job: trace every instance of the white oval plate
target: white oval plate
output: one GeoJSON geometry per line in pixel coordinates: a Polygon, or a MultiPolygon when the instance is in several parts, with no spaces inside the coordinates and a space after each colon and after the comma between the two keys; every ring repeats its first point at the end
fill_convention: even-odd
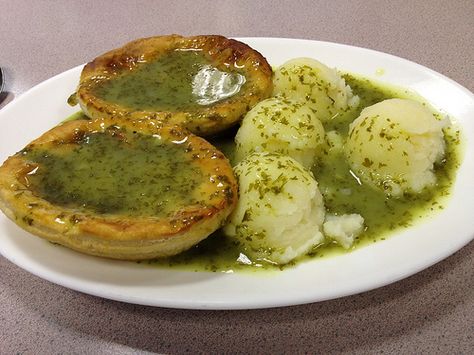
{"type": "MultiPolygon", "coordinates": [[[[37,276],[66,287],[101,297],[133,303],[156,306],[195,309],[243,309],[293,305],[321,301],[358,293],[386,285],[416,273],[447,257],[468,243],[474,236],[472,217],[474,206],[474,95],[455,82],[429,69],[398,57],[370,50],[332,43],[302,40],[267,38],[243,38],[242,40],[261,52],[272,65],[278,65],[288,59],[303,56],[312,57],[337,68],[412,89],[422,95],[436,108],[448,113],[458,121],[466,136],[466,150],[448,206],[439,214],[397,234],[386,240],[337,257],[311,261],[281,272],[263,273],[226,273],[188,272],[147,267],[133,263],[116,261],[87,256],[46,242],[25,232],[0,213],[0,251],[7,259],[37,276]],[[382,77],[375,74],[380,68],[386,73],[382,77]]],[[[0,113],[0,162],[23,147],[29,142],[77,110],[68,106],[65,101],[75,89],[82,67],[76,67],[39,84],[5,107],[0,113]]]]}

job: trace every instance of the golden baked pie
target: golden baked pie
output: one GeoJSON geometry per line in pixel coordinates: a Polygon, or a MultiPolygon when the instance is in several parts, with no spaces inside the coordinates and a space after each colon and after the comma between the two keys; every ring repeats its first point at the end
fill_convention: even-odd
{"type": "Polygon", "coordinates": [[[82,71],[76,95],[76,99],[87,116],[94,118],[112,117],[124,120],[150,118],[184,126],[197,135],[207,136],[222,131],[238,122],[247,111],[260,101],[270,96],[272,91],[272,69],[263,56],[244,43],[221,36],[211,35],[184,37],[177,35],[170,35],[135,40],[117,49],[107,52],[87,64],[82,71]]]}
{"type": "Polygon", "coordinates": [[[0,168],[0,207],[7,216],[24,229],[38,236],[84,253],[118,259],[137,260],[174,255],[191,247],[219,228],[236,204],[237,196],[237,185],[230,165],[224,155],[205,140],[178,126],[165,125],[155,120],[116,121],[112,119],[105,119],[68,121],[52,129],[6,160],[0,168]]]}

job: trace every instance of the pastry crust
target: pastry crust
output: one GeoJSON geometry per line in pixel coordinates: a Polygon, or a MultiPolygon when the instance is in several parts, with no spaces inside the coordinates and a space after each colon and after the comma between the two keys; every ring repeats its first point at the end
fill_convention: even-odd
{"type": "Polygon", "coordinates": [[[208,136],[224,130],[238,122],[248,110],[260,101],[270,96],[272,91],[272,70],[270,66],[262,55],[247,45],[238,41],[215,35],[208,35],[189,37],[184,37],[177,35],[169,35],[139,39],[131,42],[122,47],[103,54],[87,64],[82,71],[76,97],[83,111],[91,118],[112,117],[127,120],[150,118],[174,124],[182,125],[197,135],[208,136]],[[203,106],[195,110],[183,111],[166,111],[138,110],[107,101],[94,94],[94,88],[106,81],[111,80],[118,75],[125,75],[138,67],[139,63],[155,60],[177,49],[198,50],[203,52],[210,64],[220,70],[227,72],[238,72],[245,76],[246,82],[238,94],[226,99],[207,106],[203,106]]]}
{"type": "Polygon", "coordinates": [[[115,120],[107,119],[69,121],[50,130],[29,144],[26,148],[7,159],[0,168],[0,209],[12,220],[26,230],[49,241],[60,244],[87,254],[126,260],[138,260],[175,255],[193,246],[220,227],[235,206],[237,199],[237,184],[230,165],[223,154],[203,139],[192,134],[180,127],[165,125],[153,120],[122,121],[119,126],[115,120]],[[196,203],[173,211],[164,217],[156,216],[132,216],[125,213],[97,213],[86,208],[61,206],[50,202],[40,196],[30,187],[29,176],[39,164],[28,160],[26,152],[37,150],[54,152],[56,154],[66,154],[78,145],[86,134],[95,132],[106,133],[113,131],[117,134],[117,129],[138,132],[142,134],[159,135],[163,140],[184,142],[181,146],[192,160],[190,165],[197,166],[202,173],[202,178],[193,192],[197,197],[196,203]]]}

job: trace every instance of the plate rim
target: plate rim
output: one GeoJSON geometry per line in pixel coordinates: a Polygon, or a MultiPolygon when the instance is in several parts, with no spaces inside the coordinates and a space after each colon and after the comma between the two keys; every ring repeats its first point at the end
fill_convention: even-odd
{"type": "MultiPolygon", "coordinates": [[[[452,245],[427,263],[421,261],[408,271],[394,274],[374,284],[369,282],[361,285],[361,287],[345,292],[340,292],[337,296],[321,297],[310,296],[302,297],[296,302],[289,299],[281,299],[276,302],[256,302],[252,303],[238,302],[234,303],[216,302],[177,301],[163,302],[146,302],[142,298],[124,297],[119,294],[113,295],[102,292],[97,292],[92,288],[83,287],[79,289],[66,275],[65,280],[60,277],[53,278],[54,274],[46,274],[34,269],[32,265],[26,265],[20,260],[11,255],[5,255],[3,248],[0,245],[0,253],[6,258],[18,266],[35,275],[56,284],[81,292],[113,300],[152,306],[188,309],[248,309],[276,307],[294,305],[321,301],[354,295],[391,284],[428,268],[451,255],[466,245],[474,238],[474,234],[469,238],[459,240],[457,244],[452,245]]],[[[270,37],[239,37],[235,38],[244,42],[261,41],[276,41],[306,42],[318,45],[333,46],[349,50],[355,49],[384,56],[388,56],[407,65],[416,66],[424,72],[429,73],[436,78],[446,82],[465,92],[474,103],[474,94],[457,82],[442,74],[415,62],[389,53],[382,52],[368,48],[354,46],[346,44],[306,39],[270,37]]],[[[81,64],[56,75],[34,86],[4,106],[0,112],[0,125],[2,122],[2,118],[27,98],[51,83],[64,77],[74,74],[82,68],[84,64],[81,64]]],[[[363,247],[350,254],[367,248],[363,247]]],[[[466,153],[469,146],[466,140],[466,153]]],[[[172,272],[183,272],[174,270],[172,272]]],[[[377,81],[378,77],[373,79],[377,81]]],[[[398,237],[394,236],[389,239],[398,237]]]]}

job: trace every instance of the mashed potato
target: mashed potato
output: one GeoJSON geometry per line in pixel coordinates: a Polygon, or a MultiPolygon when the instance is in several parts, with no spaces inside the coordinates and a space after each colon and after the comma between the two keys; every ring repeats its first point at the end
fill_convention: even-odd
{"type": "Polygon", "coordinates": [[[324,128],[309,107],[300,103],[278,98],[271,98],[261,102],[248,112],[244,118],[235,138],[236,146],[235,158],[238,163],[252,152],[260,152],[264,151],[275,152],[290,156],[307,168],[310,168],[314,164],[318,150],[324,142],[324,128]]]}
{"type": "Polygon", "coordinates": [[[327,215],[323,227],[324,232],[325,236],[334,240],[344,248],[349,249],[353,244],[356,237],[363,231],[364,225],[364,221],[363,217],[358,214],[345,214],[343,215],[327,215]]]}
{"type": "Polygon", "coordinates": [[[307,103],[321,121],[325,122],[344,112],[348,111],[358,106],[359,102],[358,96],[354,96],[350,87],[345,82],[335,69],[330,68],[315,59],[307,58],[297,58],[288,61],[275,70],[274,81],[274,95],[307,103]]]}
{"type": "Polygon", "coordinates": [[[328,131],[326,134],[326,141],[329,153],[334,153],[343,152],[344,150],[344,139],[342,135],[336,131],[332,130],[333,131],[328,131]]]}
{"type": "Polygon", "coordinates": [[[433,171],[434,163],[438,161],[443,157],[445,147],[443,129],[447,122],[437,119],[430,110],[418,102],[406,99],[389,99],[363,109],[359,117],[349,126],[349,135],[345,148],[346,155],[352,169],[362,181],[392,196],[401,196],[405,192],[413,192],[417,193],[436,182],[436,177],[433,171]]]}
{"type": "Polygon", "coordinates": [[[315,246],[323,242],[324,237],[321,231],[325,215],[322,195],[319,191],[318,186],[311,173],[292,158],[274,153],[263,152],[251,154],[234,168],[235,173],[239,181],[239,201],[237,207],[231,215],[229,224],[224,227],[224,232],[240,244],[243,253],[254,260],[264,260],[279,264],[284,264],[299,256],[307,253],[315,246]]]}

